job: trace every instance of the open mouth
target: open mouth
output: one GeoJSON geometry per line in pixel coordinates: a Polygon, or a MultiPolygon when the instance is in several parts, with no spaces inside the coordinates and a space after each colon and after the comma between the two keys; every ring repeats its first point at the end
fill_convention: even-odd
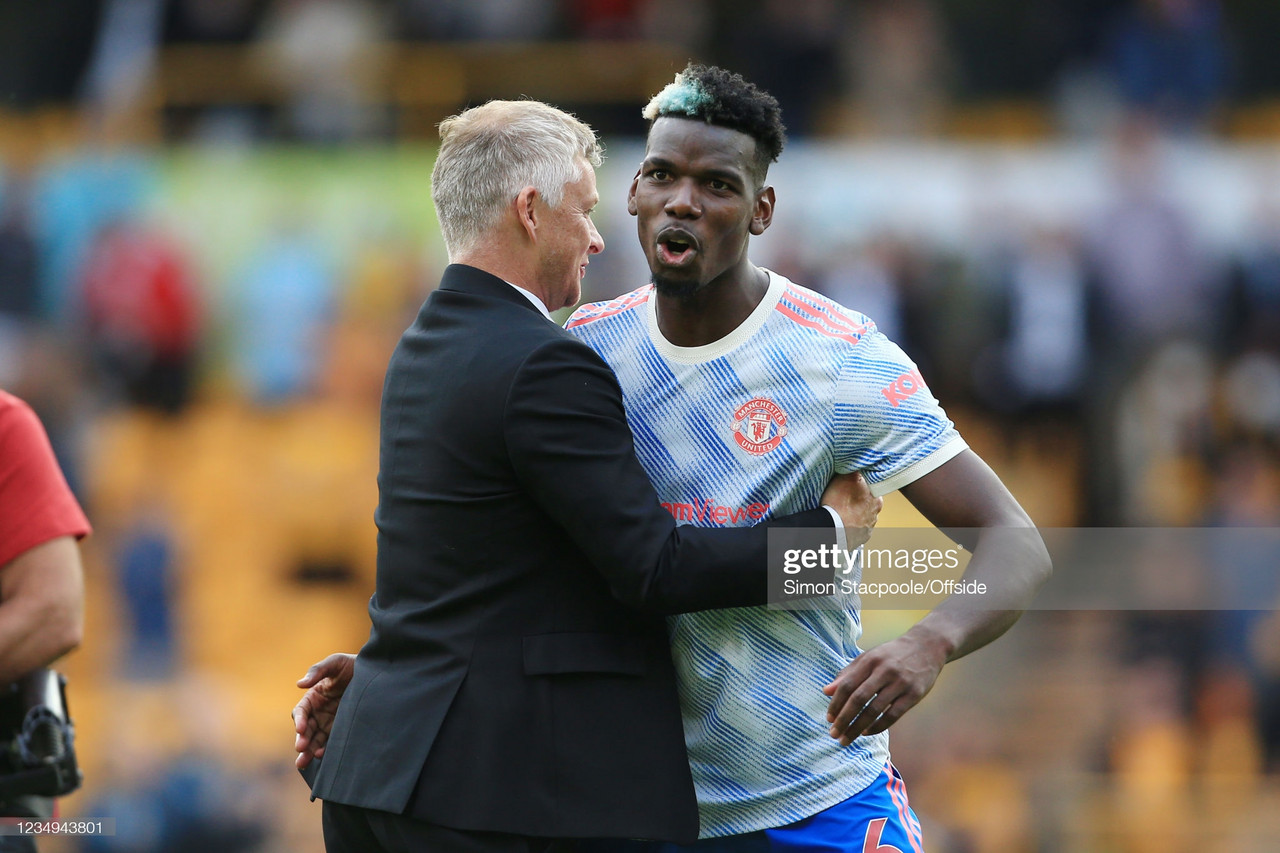
{"type": "Polygon", "coordinates": [[[681,230],[672,229],[660,233],[657,240],[657,252],[658,258],[663,264],[677,266],[689,262],[696,253],[697,249],[696,239],[690,234],[681,230]]]}

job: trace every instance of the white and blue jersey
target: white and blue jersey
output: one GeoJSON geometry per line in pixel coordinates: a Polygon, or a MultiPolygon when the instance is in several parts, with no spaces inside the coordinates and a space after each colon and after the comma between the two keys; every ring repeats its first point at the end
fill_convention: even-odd
{"type": "MultiPolygon", "coordinates": [[[[678,521],[703,526],[743,526],[814,507],[833,474],[860,470],[875,494],[886,494],[919,478],[960,453],[966,446],[906,355],[863,316],[771,272],[766,297],[737,329],[716,343],[690,348],[673,346],[659,332],[651,285],[607,303],[582,306],[565,326],[598,352],[617,374],[639,458],[664,503],[678,521]]],[[[763,607],[709,611],[672,617],[669,623],[686,739],[699,806],[702,837],[726,836],[782,826],[815,814],[868,787],[882,772],[888,759],[888,734],[863,737],[843,750],[827,733],[825,685],[859,652],[860,618],[852,601],[842,610],[773,610],[763,607]]]]}

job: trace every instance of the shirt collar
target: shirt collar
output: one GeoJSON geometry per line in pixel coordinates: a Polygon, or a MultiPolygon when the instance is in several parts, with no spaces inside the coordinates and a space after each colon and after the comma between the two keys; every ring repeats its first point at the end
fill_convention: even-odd
{"type": "Polygon", "coordinates": [[[527,298],[548,320],[553,320],[545,305],[540,298],[530,291],[506,281],[506,283],[527,298]]]}

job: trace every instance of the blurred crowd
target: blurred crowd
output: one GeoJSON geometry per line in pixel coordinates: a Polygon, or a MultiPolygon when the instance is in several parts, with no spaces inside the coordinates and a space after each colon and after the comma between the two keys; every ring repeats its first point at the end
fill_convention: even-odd
{"type": "MultiPolygon", "coordinates": [[[[36,0],[11,0],[0,13],[0,84],[11,106],[28,106],[53,98],[79,98],[108,113],[145,99],[149,75],[165,47],[242,46],[285,103],[275,107],[232,103],[171,126],[191,135],[241,134],[329,141],[393,136],[397,120],[372,96],[390,43],[459,46],[510,43],[663,43],[679,53],[739,70],[780,98],[793,134],[865,132],[884,134],[931,133],[949,129],[948,105],[1006,98],[1043,102],[1057,129],[1088,133],[1111,124],[1124,110],[1142,109],[1172,130],[1195,133],[1220,123],[1225,98],[1256,99],[1280,85],[1280,64],[1266,38],[1280,17],[1266,0],[1240,0],[1225,7],[1221,0],[825,0],[66,0],[55,9],[36,0]]],[[[605,132],[636,132],[640,127],[631,113],[573,104],[605,132]]]]}
{"type": "MultiPolygon", "coordinates": [[[[89,554],[99,608],[72,684],[72,712],[83,715],[89,784],[73,811],[117,817],[121,834],[77,850],[314,849],[302,786],[286,772],[291,679],[326,652],[359,645],[370,582],[378,394],[387,355],[445,262],[425,201],[431,155],[367,145],[398,140],[396,116],[369,94],[381,45],[650,40],[740,71],[778,96],[794,142],[779,167],[829,177],[836,195],[859,196],[877,175],[829,176],[824,158],[927,140],[920,168],[971,155],[966,122],[988,104],[1030,101],[1043,124],[1028,144],[1020,118],[1005,126],[1025,145],[1091,140],[1053,155],[1106,175],[1096,204],[1081,206],[1032,176],[1042,217],[1002,208],[996,194],[967,210],[963,236],[860,219],[846,228],[828,203],[819,237],[778,225],[755,259],[870,316],[910,353],[972,443],[1009,480],[1040,523],[1052,526],[1280,526],[1280,198],[1278,141],[1235,141],[1228,115],[1252,99],[1280,96],[1280,58],[1258,34],[1280,18],[1267,2],[1144,0],[933,2],[926,0],[69,0],[61,4],[14,0],[0,5],[0,380],[42,416],[66,473],[99,530],[89,554]],[[213,105],[170,118],[162,142],[137,148],[96,130],[145,101],[161,50],[192,45],[238,45],[276,81],[276,102],[213,105]],[[1193,187],[1199,173],[1169,151],[1185,140],[1213,153],[1236,152],[1257,192],[1250,211],[1209,234],[1193,187]],[[248,709],[194,737],[157,720],[213,671],[252,696],[231,701],[248,709]],[[54,104],[90,128],[62,147],[16,143],[14,129],[54,104]],[[154,709],[135,715],[105,708],[120,701],[154,709]],[[272,627],[280,607],[297,607],[290,625],[272,627]]],[[[921,710],[894,748],[941,850],[1099,849],[1067,832],[1085,816],[1101,820],[1112,850],[1190,850],[1225,824],[1259,829],[1280,764],[1280,583],[1264,569],[1255,611],[1034,614],[1002,658],[937,703],[974,703],[970,716],[921,710]],[[1099,779],[1110,805],[1068,796],[1046,778],[1063,768],[1099,779]],[[1031,737],[993,738],[992,729],[1059,730],[1059,754],[1031,737]]],[[[602,225],[613,257],[635,255],[617,194],[632,166],[613,157],[602,174],[602,225]]],[[[593,266],[587,296],[604,299],[638,286],[636,258],[593,266]]],[[[573,105],[611,138],[640,133],[639,106],[573,105]]],[[[780,220],[815,203],[780,193],[780,220]]],[[[900,209],[932,204],[918,191],[900,209]]]]}

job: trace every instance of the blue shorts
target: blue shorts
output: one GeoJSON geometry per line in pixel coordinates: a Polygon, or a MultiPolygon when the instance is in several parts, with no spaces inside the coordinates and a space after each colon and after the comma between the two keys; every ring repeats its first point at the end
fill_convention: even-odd
{"type": "Polygon", "coordinates": [[[896,768],[887,762],[881,775],[861,792],[819,813],[786,826],[738,835],[704,839],[686,846],[657,842],[628,842],[617,850],[638,853],[923,853],[923,843],[919,821],[909,805],[905,786],[896,768]]]}

